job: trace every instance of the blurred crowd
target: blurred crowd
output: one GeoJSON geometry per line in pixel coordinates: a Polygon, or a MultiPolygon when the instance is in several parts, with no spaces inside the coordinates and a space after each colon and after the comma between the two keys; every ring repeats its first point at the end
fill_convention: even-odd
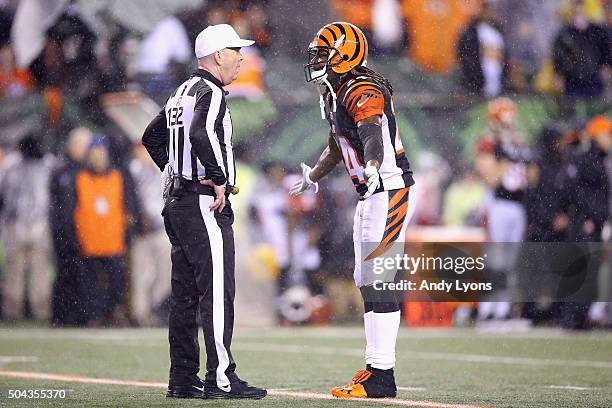
{"type": "MultiPolygon", "coordinates": [[[[245,61],[239,78],[228,87],[229,97],[250,102],[269,98],[269,79],[283,77],[266,63],[288,54],[300,72],[308,40],[285,49],[286,39],[313,35],[318,25],[305,34],[301,24],[278,24],[293,14],[281,1],[232,0],[207,2],[202,6],[168,14],[147,28],[118,19],[111,9],[91,14],[81,1],[57,1],[46,24],[34,25],[16,1],[0,1],[0,108],[7,113],[29,95],[38,95],[45,109],[41,119],[0,127],[0,235],[4,249],[1,276],[2,319],[50,320],[57,325],[163,325],[170,286],[170,251],[160,215],[162,206],[158,171],[138,141],[127,138],[104,113],[100,97],[110,92],[139,91],[162,106],[169,94],[194,67],[193,39],[205,25],[230,22],[242,37],[256,39],[256,46],[244,50],[245,61]],[[29,38],[41,35],[40,51],[34,56],[18,37],[29,38]],[[69,99],[81,109],[76,123],[66,120],[69,99]]],[[[460,161],[425,148],[411,163],[415,171],[417,202],[429,204],[417,207],[413,225],[440,227],[483,227],[489,242],[593,242],[609,240],[610,174],[609,151],[612,137],[609,117],[588,112],[578,120],[576,101],[600,102],[609,113],[612,5],[606,0],[471,0],[330,0],[308,3],[330,20],[347,20],[363,28],[369,40],[373,65],[393,58],[431,77],[451,77],[468,98],[487,101],[487,128],[474,145],[472,158],[460,161]],[[568,107],[563,121],[549,123],[536,134],[524,134],[517,124],[517,95],[546,94],[568,107]]],[[[287,192],[298,170],[280,160],[257,160],[260,139],[235,144],[240,163],[253,169],[257,193],[246,197],[247,225],[254,244],[268,247],[272,259],[268,269],[277,286],[275,305],[279,322],[348,322],[360,317],[361,299],[352,282],[352,217],[357,198],[346,175],[339,168],[322,184],[321,192],[290,199],[287,192]]],[[[569,328],[585,328],[593,321],[605,321],[608,305],[595,302],[591,304],[552,305],[545,310],[530,304],[518,312],[506,301],[484,303],[474,308],[475,319],[506,319],[515,315],[558,323],[569,328]]],[[[511,256],[498,273],[511,276],[515,260],[511,256]]]]}
{"type": "Polygon", "coordinates": [[[158,171],[142,145],[133,146],[133,157],[126,166],[112,160],[114,148],[109,139],[86,128],[77,128],[70,132],[64,155],[58,158],[44,153],[36,134],[29,134],[19,142],[17,151],[8,153],[3,159],[0,184],[2,239],[4,246],[2,301],[3,319],[20,321],[27,313],[36,320],[50,320],[58,325],[81,325],[98,326],[106,324],[156,324],[159,318],[155,308],[163,308],[170,289],[170,250],[160,214],[163,206],[158,171]],[[138,273],[127,274],[128,269],[138,273]],[[130,298],[126,297],[129,286],[130,298]]]}
{"type": "Polygon", "coordinates": [[[561,93],[572,98],[600,98],[610,75],[611,56],[610,52],[612,9],[608,1],[560,1],[556,0],[514,1],[501,0],[465,1],[422,0],[414,1],[370,0],[348,1],[339,0],[330,2],[339,16],[364,28],[372,40],[372,53],[374,57],[405,54],[408,60],[430,74],[447,74],[458,70],[458,78],[467,94],[491,97],[508,92],[530,92],[561,93]]]}
{"type": "MultiPolygon", "coordinates": [[[[507,92],[561,94],[571,98],[598,98],[604,96],[610,76],[612,7],[607,0],[543,0],[519,2],[507,0],[331,0],[312,2],[321,17],[349,21],[364,29],[370,41],[370,55],[373,62],[392,57],[405,57],[405,64],[414,65],[429,75],[451,75],[468,95],[491,98],[507,92]]],[[[29,92],[42,92],[48,107],[48,125],[57,125],[65,96],[75,97],[86,108],[88,118],[94,122],[100,117],[98,98],[102,93],[137,88],[162,105],[167,95],[193,67],[192,45],[196,35],[206,25],[229,21],[242,36],[256,39],[256,46],[246,49],[242,75],[230,88],[231,97],[260,98],[265,92],[266,60],[287,56],[303,58],[308,40],[285,47],[285,39],[297,37],[291,30],[303,31],[303,26],[283,24],[279,16],[292,11],[278,2],[248,0],[210,1],[197,9],[177,10],[146,29],[108,16],[113,10],[92,10],[79,1],[58,1],[57,17],[46,27],[31,27],[27,12],[18,13],[17,2],[0,3],[0,53],[1,57],[0,98],[17,98],[29,92]],[[38,54],[33,54],[25,39],[41,35],[44,39],[38,54]]],[[[300,36],[312,37],[317,26],[300,36]]]]}

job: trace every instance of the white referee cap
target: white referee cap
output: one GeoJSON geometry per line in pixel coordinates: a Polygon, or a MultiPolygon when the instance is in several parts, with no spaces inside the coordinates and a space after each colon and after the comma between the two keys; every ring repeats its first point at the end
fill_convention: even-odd
{"type": "Polygon", "coordinates": [[[254,40],[249,40],[241,39],[232,26],[228,24],[218,24],[209,26],[199,33],[195,41],[195,53],[197,58],[201,58],[221,50],[225,48],[244,47],[254,44],[254,40]]]}

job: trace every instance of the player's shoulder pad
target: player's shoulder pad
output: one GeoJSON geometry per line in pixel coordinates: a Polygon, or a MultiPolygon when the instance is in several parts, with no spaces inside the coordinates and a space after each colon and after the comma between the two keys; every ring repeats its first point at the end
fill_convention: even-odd
{"type": "Polygon", "coordinates": [[[338,95],[339,102],[347,111],[356,122],[358,122],[368,117],[383,114],[385,102],[385,96],[381,85],[373,79],[367,76],[358,76],[347,81],[340,89],[338,95]]]}

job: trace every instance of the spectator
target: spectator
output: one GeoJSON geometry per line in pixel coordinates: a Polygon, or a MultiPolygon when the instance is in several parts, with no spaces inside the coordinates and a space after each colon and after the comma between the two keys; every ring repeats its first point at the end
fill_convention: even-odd
{"type": "Polygon", "coordinates": [[[484,96],[488,98],[497,96],[503,92],[506,87],[508,74],[507,53],[508,46],[499,23],[496,19],[491,5],[492,1],[484,1],[482,11],[469,24],[461,35],[458,44],[457,53],[462,75],[462,84],[470,94],[484,96]]]}
{"type": "Polygon", "coordinates": [[[0,98],[16,98],[24,96],[33,88],[34,84],[33,79],[28,69],[21,69],[16,66],[15,61],[15,57],[11,46],[7,44],[7,45],[0,47],[0,98]]]}
{"type": "Polygon", "coordinates": [[[587,125],[583,136],[583,143],[575,148],[582,150],[579,154],[575,155],[572,165],[575,174],[572,198],[573,196],[576,213],[571,234],[571,239],[580,242],[598,242],[602,240],[601,233],[604,225],[609,217],[609,183],[605,163],[606,158],[609,152],[612,139],[612,125],[607,117],[599,116],[592,119],[587,125]]]}
{"type": "MultiPolygon", "coordinates": [[[[540,72],[544,72],[548,75],[552,70],[550,55],[551,45],[561,24],[558,17],[559,0],[498,0],[495,8],[498,19],[503,22],[505,38],[508,45],[508,54],[512,85],[514,89],[526,90],[531,86],[537,86],[543,90],[552,83],[544,84],[540,82],[536,85],[532,82],[540,72]],[[546,24],[540,23],[546,20],[546,24]]],[[[537,81],[541,81],[539,77],[537,81]]]]}
{"type": "Polygon", "coordinates": [[[602,68],[612,65],[612,55],[610,45],[612,40],[607,30],[603,27],[589,22],[586,15],[584,5],[581,0],[572,0],[572,9],[570,21],[562,27],[555,40],[553,50],[554,67],[557,74],[563,79],[565,95],[570,98],[597,98],[601,96],[605,87],[602,75],[602,68]]]}
{"type": "Polygon", "coordinates": [[[18,320],[24,317],[24,298],[26,286],[28,290],[28,298],[33,318],[39,320],[48,320],[51,312],[50,297],[51,293],[50,262],[50,239],[48,219],[49,203],[48,186],[50,171],[53,165],[53,160],[51,156],[44,157],[36,135],[31,134],[20,140],[18,148],[19,154],[14,161],[5,167],[0,185],[0,217],[6,256],[6,267],[3,282],[3,317],[8,320],[18,320]],[[26,282],[26,272],[29,268],[29,282],[26,282]]]}
{"type": "Polygon", "coordinates": [[[399,50],[403,44],[404,36],[404,21],[400,5],[398,0],[362,0],[352,1],[348,5],[346,1],[332,0],[331,5],[332,10],[339,20],[349,22],[358,26],[370,40],[370,55],[375,56],[389,54],[399,50]]]}
{"type": "Polygon", "coordinates": [[[363,316],[363,302],[360,292],[355,286],[353,276],[353,268],[348,267],[354,260],[353,246],[350,238],[353,232],[352,227],[356,198],[351,189],[352,183],[342,174],[336,173],[333,178],[329,179],[326,187],[320,190],[321,200],[321,212],[315,217],[321,229],[321,238],[319,242],[319,246],[321,253],[321,269],[325,275],[324,285],[325,294],[331,303],[333,321],[338,322],[358,321],[363,316]]]}
{"type": "Polygon", "coordinates": [[[375,0],[372,9],[372,56],[393,54],[399,52],[404,45],[406,36],[404,32],[405,24],[401,10],[400,2],[397,0],[375,0]]]}
{"type": "Polygon", "coordinates": [[[482,205],[484,198],[485,189],[483,183],[475,178],[474,170],[468,168],[461,176],[461,178],[451,184],[446,191],[444,195],[444,201],[443,224],[449,226],[478,226],[482,225],[483,210],[482,205]]]}
{"type": "Polygon", "coordinates": [[[459,35],[470,18],[478,12],[479,1],[446,0],[433,3],[429,0],[402,0],[402,7],[403,13],[406,20],[410,46],[408,55],[426,71],[439,74],[446,74],[454,67],[456,59],[456,46],[459,35]]]}
{"type": "Polygon", "coordinates": [[[252,35],[258,47],[265,51],[269,46],[272,40],[272,35],[269,22],[269,17],[266,8],[262,4],[252,3],[247,8],[245,14],[248,18],[251,26],[252,35]]]}
{"type": "Polygon", "coordinates": [[[178,80],[184,76],[185,65],[189,62],[193,51],[185,28],[180,20],[174,16],[170,16],[161,21],[157,25],[141,42],[139,59],[137,69],[144,92],[162,106],[166,99],[179,84],[178,80]]]}
{"type": "Polygon", "coordinates": [[[111,167],[108,152],[108,142],[103,135],[94,135],[88,149],[86,167],[77,174],[75,183],[77,202],[74,214],[76,233],[80,248],[81,263],[78,280],[79,301],[85,313],[80,323],[95,326],[111,323],[122,316],[119,307],[122,302],[126,287],[125,264],[125,256],[127,251],[126,232],[136,211],[131,206],[131,200],[125,199],[129,193],[125,181],[126,177],[117,169],[111,167]]]}
{"type": "Polygon", "coordinates": [[[341,0],[331,0],[330,4],[333,11],[340,21],[345,21],[356,25],[365,33],[368,38],[370,37],[372,25],[372,10],[375,0],[355,0],[348,2],[341,0]]]}
{"type": "Polygon", "coordinates": [[[418,158],[414,176],[416,183],[411,189],[411,195],[414,191],[414,196],[412,200],[417,203],[413,217],[413,222],[417,225],[439,225],[441,221],[442,211],[442,186],[447,184],[451,174],[451,170],[447,161],[440,156],[432,152],[422,152],[418,158]],[[418,203],[427,203],[427,205],[418,205],[418,203]]]}
{"type": "MultiPolygon", "coordinates": [[[[316,303],[309,305],[316,309],[327,309],[327,300],[323,297],[322,277],[320,273],[321,260],[318,244],[320,240],[320,228],[314,217],[319,211],[319,198],[312,190],[299,196],[287,197],[287,218],[290,267],[286,274],[279,277],[279,288],[287,295],[294,289],[305,287],[307,292],[312,296],[316,303]]],[[[283,190],[287,195],[290,188],[296,181],[296,175],[288,175],[283,178],[283,190]]],[[[282,295],[280,299],[285,301],[286,307],[288,298],[282,295]]],[[[321,320],[315,319],[320,323],[326,322],[328,316],[321,320]]],[[[311,319],[318,313],[311,309],[312,314],[311,319]]],[[[293,320],[285,316],[288,321],[293,320]]]]}
{"type": "Polygon", "coordinates": [[[511,304],[508,300],[510,292],[516,288],[508,286],[515,280],[510,277],[516,274],[516,263],[519,253],[519,246],[506,244],[523,242],[527,226],[527,216],[524,203],[525,195],[528,186],[535,181],[535,172],[530,152],[516,126],[516,106],[509,98],[497,98],[488,104],[488,129],[478,142],[476,162],[476,169],[489,188],[486,201],[488,241],[494,243],[506,243],[503,247],[499,245],[492,245],[492,255],[488,264],[490,275],[501,281],[498,287],[508,289],[496,292],[495,302],[483,302],[479,304],[478,313],[480,319],[496,318],[496,319],[510,318],[511,304]]]}
{"type": "MultiPolygon", "coordinates": [[[[237,78],[230,84],[224,88],[229,92],[228,97],[243,97],[249,100],[254,101],[261,99],[264,95],[264,80],[265,62],[256,43],[252,46],[248,47],[244,47],[241,51],[243,58],[240,71],[237,78]]],[[[252,38],[251,30],[249,22],[243,15],[234,19],[232,24],[241,38],[252,38]]]]}
{"type": "MultiPolygon", "coordinates": [[[[566,241],[569,219],[565,212],[566,207],[564,166],[562,141],[563,131],[555,123],[545,125],[536,141],[535,152],[535,161],[539,175],[537,183],[526,191],[525,205],[527,212],[527,224],[526,241],[542,243],[562,242],[566,241]]],[[[553,258],[558,256],[558,246],[544,244],[538,246],[526,245],[525,252],[537,247],[538,256],[533,256],[533,252],[527,252],[526,256],[521,257],[519,268],[519,283],[521,292],[525,299],[535,300],[548,299],[556,296],[550,284],[550,278],[555,272],[553,268],[553,258]]],[[[525,302],[520,317],[531,319],[535,325],[558,316],[559,304],[544,305],[540,302],[525,302]]]]}
{"type": "Polygon", "coordinates": [[[295,176],[287,176],[284,168],[280,163],[272,162],[264,165],[264,176],[257,181],[258,189],[251,202],[251,212],[255,218],[262,240],[272,248],[279,272],[277,284],[277,317],[280,323],[293,323],[304,322],[310,316],[305,307],[296,310],[294,294],[302,294],[304,303],[311,295],[319,295],[323,292],[316,275],[319,269],[320,257],[316,244],[319,239],[316,227],[308,222],[316,209],[317,199],[313,194],[307,194],[297,200],[287,194],[295,176]]]}
{"type": "MultiPolygon", "coordinates": [[[[569,153],[570,160],[567,171],[571,181],[565,186],[567,190],[566,196],[570,198],[567,215],[571,221],[569,231],[568,242],[601,242],[603,226],[609,219],[610,182],[605,162],[612,145],[612,125],[609,119],[601,116],[592,119],[583,131],[579,132],[579,141],[571,146],[569,153]]],[[[588,313],[590,302],[582,302],[564,302],[561,307],[561,323],[564,328],[571,329],[588,329],[588,313]]],[[[593,253],[591,261],[583,267],[588,270],[574,272],[580,273],[584,272],[586,276],[595,277],[601,264],[600,253],[593,253]]],[[[587,288],[591,289],[592,300],[595,300],[597,283],[592,279],[582,283],[583,291],[587,288]]]]}
{"type": "Polygon", "coordinates": [[[138,143],[134,148],[134,158],[131,163],[130,170],[136,185],[141,208],[140,233],[134,237],[131,253],[131,293],[132,315],[138,324],[143,326],[160,325],[164,319],[154,313],[159,310],[170,294],[171,268],[171,246],[166,235],[161,214],[164,205],[159,177],[159,170],[142,144],[138,143]]]}
{"type": "Polygon", "coordinates": [[[567,233],[568,219],[563,213],[564,207],[563,187],[565,182],[563,175],[563,162],[561,141],[563,132],[556,125],[550,124],[545,126],[537,140],[536,151],[536,160],[539,176],[537,184],[526,191],[526,204],[528,223],[526,239],[531,242],[560,242],[564,241],[567,233]]]}
{"type": "Polygon", "coordinates": [[[8,8],[0,6],[0,47],[3,47],[9,43],[11,35],[11,30],[13,22],[13,14],[8,8]]]}
{"type": "Polygon", "coordinates": [[[206,17],[208,25],[215,25],[220,24],[227,23],[228,19],[228,14],[224,8],[216,6],[218,7],[211,7],[208,11],[206,17]]]}
{"type": "Polygon", "coordinates": [[[77,201],[75,180],[77,175],[82,169],[87,151],[92,135],[90,130],[86,128],[76,128],[70,133],[66,148],[66,157],[60,165],[53,172],[50,181],[50,209],[49,213],[57,273],[53,291],[53,315],[52,322],[56,325],[77,325],[81,319],[82,310],[76,307],[79,303],[77,294],[78,290],[77,282],[80,259],[79,255],[80,249],[76,234],[73,214],[77,201]]]}
{"type": "Polygon", "coordinates": [[[51,109],[55,111],[61,109],[61,96],[65,91],[85,104],[92,102],[98,86],[98,77],[96,67],[96,58],[94,50],[96,39],[95,35],[78,15],[75,7],[70,7],[47,32],[48,41],[42,53],[33,63],[31,67],[36,82],[47,91],[46,97],[51,109]]]}
{"type": "Polygon", "coordinates": [[[134,79],[137,69],[139,47],[140,43],[138,39],[126,29],[120,25],[116,27],[113,27],[111,31],[104,39],[99,41],[97,48],[97,64],[100,77],[100,93],[115,92],[120,92],[126,89],[128,81],[134,79]]]}
{"type": "Polygon", "coordinates": [[[43,95],[47,106],[47,126],[56,130],[60,125],[60,119],[65,108],[66,94],[88,108],[84,112],[92,118],[98,117],[97,101],[99,85],[99,77],[96,67],[96,59],[94,49],[96,39],[95,35],[78,15],[77,8],[74,4],[67,8],[65,14],[59,17],[56,23],[47,30],[47,41],[41,53],[30,65],[30,70],[36,83],[43,91],[43,95]]]}
{"type": "Polygon", "coordinates": [[[166,99],[178,85],[179,78],[184,76],[185,66],[191,57],[192,51],[187,32],[181,21],[173,15],[160,21],[157,25],[141,42],[137,71],[144,92],[162,106],[166,99]]]}
{"type": "Polygon", "coordinates": [[[251,209],[260,230],[262,240],[272,246],[277,264],[280,271],[279,282],[279,294],[288,288],[289,284],[288,279],[291,264],[290,260],[288,214],[288,195],[283,183],[285,175],[285,170],[279,163],[268,163],[263,167],[264,175],[260,178],[258,192],[252,197],[251,209]]]}
{"type": "Polygon", "coordinates": [[[287,174],[283,166],[275,161],[264,165],[265,176],[258,183],[258,190],[251,203],[251,208],[261,231],[262,240],[272,246],[279,270],[277,296],[277,304],[279,308],[278,318],[281,322],[292,321],[292,317],[282,314],[287,311],[285,294],[293,287],[300,286],[308,293],[316,296],[321,294],[323,290],[316,274],[319,270],[320,262],[320,254],[317,247],[319,240],[318,228],[313,221],[313,215],[318,211],[318,201],[314,192],[297,197],[289,197],[288,191],[296,176],[287,174]]]}

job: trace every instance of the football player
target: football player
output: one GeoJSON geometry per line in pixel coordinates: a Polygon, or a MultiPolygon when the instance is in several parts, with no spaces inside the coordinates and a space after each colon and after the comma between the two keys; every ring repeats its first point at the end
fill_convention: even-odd
{"type": "Polygon", "coordinates": [[[354,25],[344,22],[334,22],[326,25],[319,30],[309,47],[309,61],[305,68],[306,81],[315,83],[319,91],[322,116],[329,122],[330,130],[327,146],[313,168],[302,163],[302,179],[291,188],[290,195],[300,194],[310,188],[318,189],[318,182],[342,160],[360,197],[354,217],[353,235],[355,255],[354,279],[362,294],[365,306],[364,322],[366,335],[365,370],[359,370],[349,384],[332,389],[332,395],[342,398],[367,398],[396,397],[396,387],[393,369],[395,365],[395,344],[400,321],[400,305],[398,297],[386,296],[375,299],[372,277],[373,259],[387,254],[395,242],[403,242],[413,206],[409,198],[409,187],[414,183],[396,123],[392,99],[393,89],[388,80],[367,67],[368,43],[362,31],[354,25]],[[371,243],[375,249],[366,249],[365,243],[371,243]]]}
{"type": "MultiPolygon", "coordinates": [[[[516,104],[508,98],[501,97],[488,102],[488,126],[486,132],[477,140],[475,161],[476,169],[488,187],[486,203],[488,241],[494,243],[514,243],[523,241],[527,228],[527,216],[524,200],[528,188],[537,182],[537,169],[532,160],[532,154],[518,129],[516,104]]],[[[516,281],[509,276],[515,272],[519,246],[508,245],[503,247],[494,245],[490,249],[495,256],[489,258],[488,268],[509,284],[516,281]]],[[[508,293],[500,290],[494,302],[481,302],[478,307],[479,319],[483,320],[491,318],[502,319],[511,317],[511,306],[508,293]]]]}

